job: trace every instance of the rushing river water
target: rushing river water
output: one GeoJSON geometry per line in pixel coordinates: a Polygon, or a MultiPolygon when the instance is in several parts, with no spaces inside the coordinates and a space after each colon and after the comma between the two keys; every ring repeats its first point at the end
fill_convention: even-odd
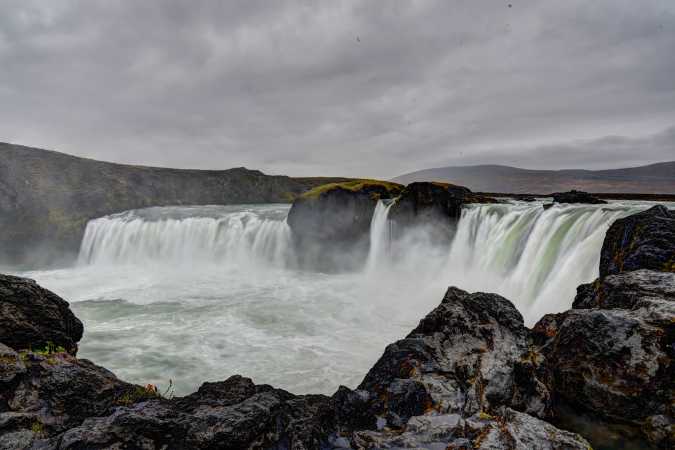
{"type": "Polygon", "coordinates": [[[514,302],[530,325],[543,314],[570,308],[577,285],[595,279],[604,232],[614,220],[652,206],[646,203],[618,202],[607,205],[556,206],[545,211],[538,202],[472,206],[464,210],[451,245],[429,242],[424,233],[413,231],[392,241],[392,224],[387,220],[388,206],[379,203],[371,227],[371,250],[362,268],[348,273],[326,274],[298,268],[286,220],[287,205],[173,207],[139,210],[93,220],[88,224],[77,266],[64,270],[22,272],[68,300],[86,327],[79,354],[114,371],[121,379],[164,386],[172,379],[179,395],[193,391],[204,381],[221,380],[238,373],[298,393],[333,393],[340,383],[354,388],[381,354],[387,344],[406,335],[428,311],[438,305],[447,286],[455,285],[465,289],[498,292],[514,302]]]}

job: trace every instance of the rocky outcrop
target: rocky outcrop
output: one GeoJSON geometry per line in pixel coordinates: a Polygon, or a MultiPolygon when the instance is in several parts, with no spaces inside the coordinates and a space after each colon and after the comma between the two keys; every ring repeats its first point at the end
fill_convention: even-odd
{"type": "Polygon", "coordinates": [[[399,185],[373,181],[356,183],[341,183],[333,185],[322,186],[299,197],[294,202],[288,216],[288,224],[296,235],[304,239],[320,241],[328,240],[343,243],[357,241],[368,233],[374,210],[378,200],[392,198],[398,195],[403,188],[399,185]]]}
{"type": "Polygon", "coordinates": [[[660,204],[647,210],[616,221],[608,230],[601,251],[600,273],[601,277],[622,272],[643,269],[649,269],[660,271],[675,272],[675,212],[669,210],[660,204]]]}
{"type": "Polygon", "coordinates": [[[640,305],[644,305],[644,301],[653,302],[657,300],[664,301],[663,305],[675,304],[675,292],[674,273],[660,272],[642,269],[636,271],[607,276],[592,283],[580,285],[577,289],[577,294],[573,303],[573,309],[616,309],[635,310],[640,309],[640,305]]]}
{"type": "Polygon", "coordinates": [[[418,226],[424,226],[435,231],[434,239],[449,239],[452,235],[452,231],[455,223],[460,218],[463,205],[474,203],[500,203],[497,199],[474,193],[466,187],[446,183],[430,182],[415,182],[407,186],[390,210],[389,217],[402,229],[418,226]]]}
{"type": "Polygon", "coordinates": [[[16,349],[44,349],[50,346],[55,347],[60,347],[75,356],[77,349],[77,342],[81,339],[83,332],[82,324],[71,311],[67,302],[51,292],[40,287],[32,280],[0,274],[0,342],[16,349]]]}
{"type": "Polygon", "coordinates": [[[412,417],[432,411],[443,414],[459,414],[465,417],[514,402],[529,412],[546,416],[547,398],[546,390],[525,392],[517,384],[519,363],[528,352],[528,331],[523,324],[522,316],[509,301],[495,294],[470,293],[450,287],[439,307],[426,316],[406,338],[388,346],[381,358],[368,373],[357,389],[368,393],[370,400],[369,409],[377,416],[385,420],[388,426],[401,427],[412,417]]]}
{"type": "Polygon", "coordinates": [[[288,202],[314,181],[308,178],[298,182],[286,176],[268,176],[258,171],[239,168],[219,171],[211,170],[185,170],[122,165],[79,158],[55,152],[9,144],[0,143],[0,263],[15,264],[25,262],[33,264],[49,263],[77,252],[86,224],[91,219],[131,209],[154,206],[288,202]]]}
{"type": "Polygon", "coordinates": [[[607,202],[596,197],[595,197],[587,192],[575,190],[572,190],[568,192],[559,192],[551,194],[554,203],[570,203],[593,204],[606,204],[607,202]]]}
{"type": "Polygon", "coordinates": [[[82,423],[87,417],[109,415],[116,405],[137,389],[143,389],[120,381],[110,372],[84,359],[77,359],[66,352],[48,351],[33,352],[25,351],[18,352],[3,345],[0,350],[0,448],[26,448],[7,445],[14,439],[23,439],[27,437],[33,440],[56,435],[82,423]]]}
{"type": "Polygon", "coordinates": [[[306,265],[322,270],[343,269],[354,267],[367,256],[369,245],[369,234],[370,226],[377,203],[381,199],[390,199],[398,195],[404,187],[395,184],[373,180],[359,180],[351,182],[330,184],[318,187],[302,195],[295,200],[288,215],[287,222],[293,234],[294,242],[298,250],[301,265],[306,265]]]}
{"type": "Polygon", "coordinates": [[[323,396],[295,396],[287,392],[264,385],[255,385],[250,379],[234,376],[223,382],[203,384],[197,392],[186,397],[173,399],[154,399],[115,409],[111,415],[104,417],[91,417],[78,426],[69,430],[53,442],[52,448],[62,450],[71,449],[148,448],[195,449],[226,449],[230,450],[261,448],[319,449],[333,427],[328,398],[323,396]]]}
{"type": "Polygon", "coordinates": [[[471,293],[450,287],[440,306],[427,315],[405,339],[390,345],[356,390],[352,391],[343,387],[332,397],[339,431],[352,448],[510,449],[551,448],[588,449],[590,444],[578,435],[560,430],[538,418],[550,415],[550,395],[546,386],[537,379],[529,329],[524,327],[522,317],[509,301],[495,294],[471,293]]]}

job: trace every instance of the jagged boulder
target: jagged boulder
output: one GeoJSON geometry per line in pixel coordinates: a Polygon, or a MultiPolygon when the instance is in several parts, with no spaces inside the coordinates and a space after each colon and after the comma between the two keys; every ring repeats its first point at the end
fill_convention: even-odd
{"type": "Polygon", "coordinates": [[[570,203],[593,204],[607,204],[607,202],[596,197],[588,193],[583,191],[572,190],[568,192],[560,192],[551,194],[554,203],[570,203]]]}
{"type": "Polygon", "coordinates": [[[641,427],[650,439],[665,448],[673,443],[673,407],[675,400],[675,274],[640,270],[609,276],[579,287],[573,310],[558,314],[547,315],[534,326],[533,335],[550,376],[544,378],[557,403],[572,405],[582,411],[587,411],[609,423],[632,423],[637,431],[641,427]]]}
{"type": "Polygon", "coordinates": [[[34,440],[54,436],[82,423],[88,417],[109,414],[114,406],[121,404],[129,393],[138,388],[119,380],[109,371],[84,359],[78,359],[67,353],[48,353],[16,352],[3,346],[0,350],[0,437],[0,448],[13,448],[3,440],[26,439],[34,440]]]}
{"type": "Polygon", "coordinates": [[[615,221],[607,232],[601,251],[600,272],[601,277],[625,271],[631,271],[641,269],[649,269],[659,271],[675,272],[675,212],[669,210],[660,204],[645,211],[615,221]]]}
{"type": "Polygon", "coordinates": [[[71,311],[67,302],[55,294],[41,287],[34,281],[29,279],[0,274],[0,342],[16,350],[44,348],[48,346],[62,347],[71,354],[76,354],[77,348],[77,342],[81,339],[83,332],[83,325],[71,311]]]}
{"type": "Polygon", "coordinates": [[[669,308],[671,305],[675,305],[675,274],[666,272],[659,272],[642,269],[631,272],[625,272],[608,276],[590,283],[581,285],[577,289],[577,294],[573,303],[573,309],[616,309],[635,310],[644,307],[652,307],[656,305],[662,305],[669,308]]]}
{"type": "Polygon", "coordinates": [[[155,448],[190,449],[223,449],[232,450],[256,448],[315,449],[321,448],[334,426],[328,398],[323,396],[295,396],[285,391],[265,385],[255,385],[250,379],[234,376],[223,382],[204,384],[197,392],[185,397],[173,399],[156,399],[117,409],[108,417],[92,417],[79,426],[71,429],[54,441],[53,449],[73,449],[144,448],[150,444],[155,448]]]}
{"type": "MultiPolygon", "coordinates": [[[[469,293],[456,288],[449,288],[440,306],[427,315],[406,338],[388,346],[383,355],[368,373],[356,392],[351,398],[343,392],[342,397],[367,404],[359,409],[371,413],[370,424],[378,418],[389,426],[399,428],[405,425],[409,418],[427,413],[459,414],[465,417],[505,405],[517,404],[529,412],[545,415],[547,408],[547,392],[532,385],[529,379],[517,386],[518,368],[528,353],[528,331],[523,324],[522,316],[509,301],[495,294],[469,293]]],[[[360,423],[367,424],[369,418],[363,417],[360,423]]],[[[527,379],[527,370],[519,374],[527,379]]]]}
{"type": "Polygon", "coordinates": [[[497,199],[474,193],[466,187],[446,183],[434,182],[415,182],[408,185],[403,191],[390,210],[389,217],[396,225],[399,233],[414,227],[424,227],[434,242],[447,242],[451,240],[456,223],[460,218],[463,205],[474,203],[500,203],[497,199]]]}

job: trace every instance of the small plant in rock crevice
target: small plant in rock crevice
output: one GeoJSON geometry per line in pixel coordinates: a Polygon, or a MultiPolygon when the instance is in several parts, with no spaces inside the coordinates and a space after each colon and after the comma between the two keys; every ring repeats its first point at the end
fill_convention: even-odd
{"type": "Polygon", "coordinates": [[[172,399],[174,396],[174,389],[173,382],[171,379],[167,388],[164,393],[160,393],[156,385],[150,384],[143,386],[136,386],[125,392],[115,400],[114,404],[118,406],[130,406],[137,403],[154,399],[172,399]]]}

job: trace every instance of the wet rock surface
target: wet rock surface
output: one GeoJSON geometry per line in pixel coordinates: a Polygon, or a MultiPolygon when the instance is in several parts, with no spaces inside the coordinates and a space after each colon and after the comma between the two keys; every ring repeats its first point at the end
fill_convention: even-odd
{"type": "Polygon", "coordinates": [[[66,449],[140,448],[149,445],[153,448],[192,449],[196,448],[223,449],[272,448],[305,449],[319,448],[333,425],[329,407],[329,399],[324,396],[295,396],[287,392],[264,385],[255,385],[250,379],[234,376],[223,382],[204,384],[197,392],[186,397],[173,399],[153,399],[126,407],[117,408],[110,416],[92,418],[63,434],[51,448],[66,449]]]}
{"type": "Polygon", "coordinates": [[[40,287],[32,280],[0,274],[0,316],[2,320],[0,324],[0,342],[15,349],[42,348],[48,345],[59,346],[73,354],[77,352],[77,342],[81,339],[83,332],[83,325],[70,310],[67,302],[51,292],[40,287]]]}
{"type": "Polygon", "coordinates": [[[447,183],[427,182],[417,182],[408,184],[390,210],[389,218],[401,229],[424,225],[432,234],[432,239],[438,242],[442,242],[453,235],[453,228],[460,217],[463,205],[474,203],[499,203],[499,200],[479,194],[474,193],[468,188],[447,183]]]}
{"type": "MultiPolygon", "coordinates": [[[[495,294],[469,293],[456,288],[449,288],[440,306],[427,315],[406,338],[388,346],[383,355],[365,377],[358,389],[369,393],[372,399],[371,408],[391,426],[400,427],[411,417],[433,411],[439,413],[455,413],[465,416],[510,403],[519,390],[515,385],[517,364],[528,351],[528,331],[523,324],[522,316],[509,301],[495,294]]],[[[545,398],[538,401],[545,405],[545,398]]]]}
{"type": "Polygon", "coordinates": [[[660,204],[647,210],[616,221],[608,230],[601,250],[600,273],[601,277],[626,271],[631,271],[641,269],[649,269],[657,271],[675,272],[675,212],[669,210],[660,204]]]}

